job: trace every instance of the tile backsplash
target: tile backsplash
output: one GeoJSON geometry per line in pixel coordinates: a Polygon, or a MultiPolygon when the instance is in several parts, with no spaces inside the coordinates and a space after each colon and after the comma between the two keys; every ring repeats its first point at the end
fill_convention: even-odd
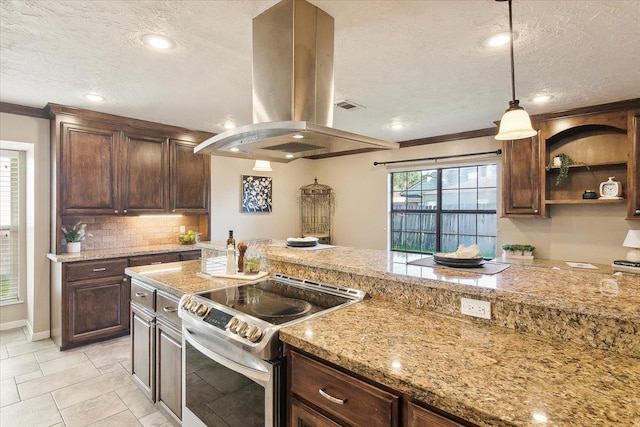
{"type": "MultiPolygon", "coordinates": [[[[79,221],[87,224],[86,232],[92,235],[87,236],[82,243],[82,250],[125,248],[178,243],[178,235],[180,231],[180,226],[185,226],[185,229],[203,232],[207,230],[199,230],[201,216],[163,217],[164,216],[152,217],[79,216],[65,218],[62,227],[71,227],[79,221]]],[[[67,244],[63,241],[63,247],[67,244]]]]}

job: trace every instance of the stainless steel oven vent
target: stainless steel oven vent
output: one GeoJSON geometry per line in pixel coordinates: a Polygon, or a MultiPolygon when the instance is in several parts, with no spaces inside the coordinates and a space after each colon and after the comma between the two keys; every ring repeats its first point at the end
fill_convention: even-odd
{"type": "Polygon", "coordinates": [[[334,44],[334,18],[305,0],[283,0],[253,19],[253,124],[242,126],[219,134],[195,147],[195,153],[266,160],[285,163],[299,158],[317,158],[383,149],[398,149],[398,144],[339,130],[333,128],[334,94],[333,64],[334,44]],[[289,150],[285,151],[277,148],[288,143],[289,150]]]}

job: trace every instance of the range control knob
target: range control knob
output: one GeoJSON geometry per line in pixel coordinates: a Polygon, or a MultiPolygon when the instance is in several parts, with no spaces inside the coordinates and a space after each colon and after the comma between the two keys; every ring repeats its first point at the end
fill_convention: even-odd
{"type": "Polygon", "coordinates": [[[183,300],[181,307],[183,310],[187,310],[187,308],[189,304],[191,301],[191,296],[188,297],[183,300]]]}
{"type": "Polygon", "coordinates": [[[237,334],[241,336],[244,336],[249,326],[247,322],[243,321],[240,321],[236,331],[237,334]]]}
{"type": "Polygon", "coordinates": [[[248,339],[252,342],[257,342],[261,339],[263,335],[263,331],[255,325],[251,325],[246,332],[245,337],[248,339]]]}
{"type": "Polygon", "coordinates": [[[227,325],[226,327],[228,328],[230,332],[235,333],[236,333],[238,325],[239,325],[240,321],[235,317],[233,317],[227,325]]]}
{"type": "Polygon", "coordinates": [[[205,305],[200,303],[196,310],[196,312],[195,314],[200,317],[205,317],[205,315],[209,312],[209,308],[205,305]]]}
{"type": "Polygon", "coordinates": [[[187,310],[192,313],[195,313],[195,311],[197,307],[199,304],[197,301],[191,300],[187,307],[187,310]]]}

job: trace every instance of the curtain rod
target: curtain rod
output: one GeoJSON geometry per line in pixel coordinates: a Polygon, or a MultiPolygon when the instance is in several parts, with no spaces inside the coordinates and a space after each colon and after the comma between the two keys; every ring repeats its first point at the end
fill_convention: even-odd
{"type": "Polygon", "coordinates": [[[382,162],[374,162],[373,166],[382,165],[400,163],[422,161],[436,161],[442,159],[457,158],[490,154],[501,155],[503,150],[499,149],[494,151],[471,153],[457,155],[453,155],[430,157],[424,158],[410,159],[382,162]]]}

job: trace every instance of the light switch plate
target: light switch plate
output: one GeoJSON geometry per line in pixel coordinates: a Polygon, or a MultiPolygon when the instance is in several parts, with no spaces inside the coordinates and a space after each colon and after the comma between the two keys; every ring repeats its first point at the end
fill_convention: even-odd
{"type": "Polygon", "coordinates": [[[478,300],[465,298],[461,298],[461,310],[462,314],[468,315],[481,318],[487,319],[491,319],[491,302],[487,301],[478,300]]]}
{"type": "Polygon", "coordinates": [[[179,229],[179,233],[182,234],[184,234],[186,231],[186,226],[182,225],[181,225],[179,229]]]}

